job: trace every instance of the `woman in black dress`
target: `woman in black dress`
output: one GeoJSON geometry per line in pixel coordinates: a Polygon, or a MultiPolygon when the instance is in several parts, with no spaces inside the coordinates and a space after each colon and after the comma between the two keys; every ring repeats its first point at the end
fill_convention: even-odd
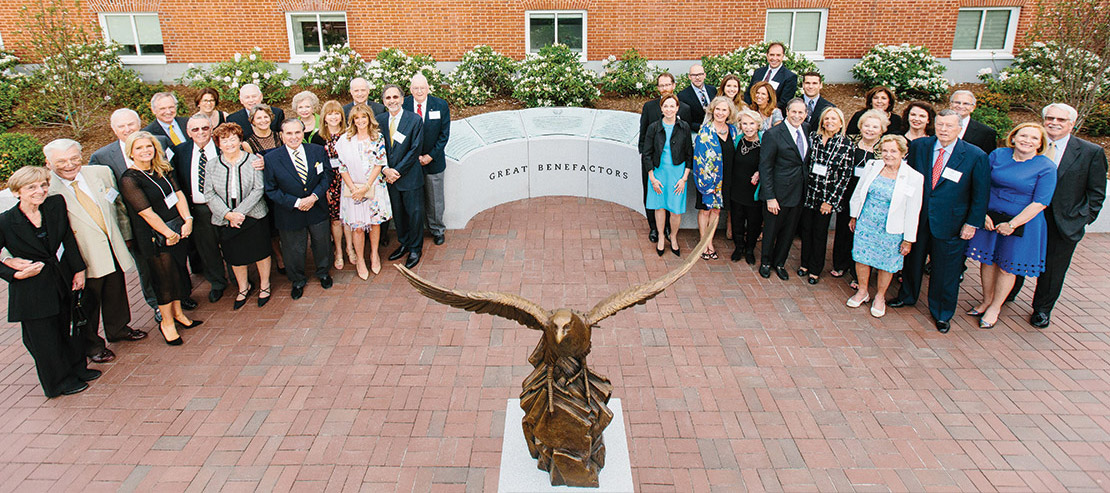
{"type": "Polygon", "coordinates": [[[160,144],[149,132],[139,131],[130,135],[125,142],[125,152],[133,161],[133,165],[124,171],[119,181],[119,186],[131,220],[136,248],[141,256],[145,257],[151,269],[152,284],[156,294],[162,319],[160,328],[167,345],[181,345],[183,341],[177,331],[175,322],[185,328],[194,328],[203,322],[190,320],[182,311],[180,300],[188,296],[191,290],[186,264],[186,249],[180,242],[192,233],[192,220],[185,197],[174,181],[170,166],[165,160],[160,144]]]}
{"type": "Polygon", "coordinates": [[[757,199],[756,194],[759,177],[760,138],[759,134],[764,119],[761,113],[746,108],[739,111],[737,124],[742,132],[736,143],[733,162],[730,172],[725,175],[729,198],[730,216],[733,233],[734,250],[731,256],[731,261],[736,262],[743,258],[750,265],[754,265],[756,260],[754,250],[762,229],[762,211],[765,206],[757,199]]]}
{"type": "Polygon", "coordinates": [[[33,359],[43,391],[48,398],[77,393],[89,388],[86,383],[100,376],[100,371],[87,369],[81,339],[73,335],[70,328],[72,292],[84,288],[86,267],[69,224],[65,200],[60,196],[47,197],[50,174],[44,167],[27,166],[16,171],[8,181],[9,190],[20,200],[17,205],[0,215],[0,248],[6,248],[13,257],[0,266],[0,277],[9,282],[8,305],[8,322],[21,322],[23,341],[33,359]]]}
{"type": "MultiPolygon", "coordinates": [[[[265,104],[256,104],[247,112],[252,128],[252,133],[245,141],[249,148],[251,154],[264,157],[266,153],[283,145],[279,134],[271,129],[271,123],[275,115],[270,106],[265,104]]],[[[271,237],[271,245],[273,257],[277,265],[277,270],[280,275],[285,273],[278,231],[273,221],[273,215],[268,215],[265,221],[271,237]]],[[[266,206],[272,211],[274,206],[269,197],[265,197],[266,206]]]]}
{"type": "Polygon", "coordinates": [[[900,115],[894,113],[894,109],[897,103],[894,93],[889,89],[883,86],[878,86],[868,91],[865,96],[865,108],[858,111],[851,118],[847,126],[846,133],[850,136],[855,136],[860,134],[860,118],[866,112],[873,109],[883,112],[887,118],[887,128],[883,134],[899,134],[903,132],[902,127],[902,119],[900,115]]]}

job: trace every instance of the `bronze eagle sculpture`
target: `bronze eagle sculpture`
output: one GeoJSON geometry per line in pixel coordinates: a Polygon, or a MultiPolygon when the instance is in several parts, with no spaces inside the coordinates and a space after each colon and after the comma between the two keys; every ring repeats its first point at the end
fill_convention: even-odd
{"type": "Polygon", "coordinates": [[[518,295],[500,292],[452,290],[430,283],[399,263],[395,265],[401,273],[420,293],[434,301],[472,312],[500,316],[544,333],[529,359],[535,370],[523,381],[519,405],[526,412],[521,424],[531,456],[538,459],[538,468],[549,472],[551,484],[598,488],[599,471],[604,467],[605,451],[602,434],[614,415],[607,405],[613,388],[608,379],[587,368],[586,358],[591,348],[591,331],[598,323],[622,310],[652,299],[690,270],[696,263],[709,241],[708,232],[717,227],[715,218],[706,234],[681,265],[659,278],[616,293],[598,303],[587,314],[566,307],[550,311],[518,295]]]}

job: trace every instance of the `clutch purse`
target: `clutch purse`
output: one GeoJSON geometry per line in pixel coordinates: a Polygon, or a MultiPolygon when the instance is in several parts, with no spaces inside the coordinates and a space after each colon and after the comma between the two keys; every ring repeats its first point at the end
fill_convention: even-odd
{"type": "MultiPolygon", "coordinates": [[[[346,182],[342,182],[341,197],[345,197],[349,198],[353,196],[353,191],[347,187],[346,182]]],[[[359,188],[363,187],[366,183],[355,183],[355,187],[359,188]]]]}
{"type": "MultiPolygon", "coordinates": [[[[177,217],[165,222],[166,226],[176,233],[180,235],[182,228],[184,225],[184,219],[177,217]]],[[[153,241],[156,247],[161,248],[167,248],[167,237],[155,230],[153,233],[153,241]]]]}
{"type": "MultiPolygon", "coordinates": [[[[988,210],[987,215],[996,226],[1001,223],[1011,221],[1015,216],[1007,214],[1001,212],[988,210]]],[[[1015,228],[1014,229],[1010,236],[1022,237],[1024,232],[1024,224],[1015,228]]]]}

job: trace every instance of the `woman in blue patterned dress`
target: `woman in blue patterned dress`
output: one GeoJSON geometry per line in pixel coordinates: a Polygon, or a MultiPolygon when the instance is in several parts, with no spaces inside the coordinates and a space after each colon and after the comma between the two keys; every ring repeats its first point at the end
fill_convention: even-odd
{"type": "Polygon", "coordinates": [[[362,231],[370,231],[371,261],[370,269],[375,274],[380,272],[381,262],[378,250],[381,223],[392,218],[391,206],[384,178],[381,172],[387,162],[384,140],[370,107],[359,103],[351,109],[348,119],[348,130],[335,144],[340,163],[339,173],[343,181],[340,203],[340,214],[342,221],[354,231],[354,243],[356,267],[359,277],[365,280],[370,276],[365,262],[365,236],[362,231]]]}
{"type": "MultiPolygon", "coordinates": [[[[735,146],[735,139],[740,133],[734,124],[737,109],[728,97],[718,96],[712,100],[707,108],[706,120],[701,127],[694,141],[694,171],[699,199],[695,205],[699,210],[698,217],[699,237],[705,236],[710,224],[715,223],[724,204],[722,188],[723,177],[725,173],[724,163],[732,163],[735,146]]],[[[706,260],[719,258],[712,243],[714,231],[709,231],[710,239],[701,257],[706,260]]]]}
{"type": "Polygon", "coordinates": [[[1037,123],[1025,123],[1015,127],[1006,138],[1006,147],[998,148],[989,155],[991,170],[991,186],[987,217],[983,229],[977,230],[967,247],[967,256],[980,263],[984,300],[967,313],[972,316],[980,316],[980,328],[989,329],[997,322],[1002,305],[1013,286],[1017,275],[1036,278],[1045,269],[1047,227],[1043,212],[1055,192],[1057,173],[1055,163],[1043,154],[1048,141],[1046,130],[1037,123]]]}
{"type": "MultiPolygon", "coordinates": [[[[676,255],[680,255],[677,239],[681,216],[686,210],[686,186],[692,165],[692,142],[689,124],[676,117],[681,102],[673,93],[666,93],[660,99],[662,119],[654,122],[645,130],[644,147],[642,154],[642,166],[647,174],[650,186],[647,192],[646,208],[655,210],[655,224],[659,231],[665,231],[666,212],[670,212],[670,233],[671,251],[676,255]]],[[[664,254],[664,235],[660,235],[656,246],[659,257],[664,254]]]]}
{"type": "Polygon", "coordinates": [[[885,313],[885,294],[895,272],[901,270],[904,256],[909,253],[911,245],[916,239],[924,186],[924,177],[903,161],[909,149],[905,138],[898,135],[887,135],[880,139],[878,146],[882,160],[871,161],[864,170],[850,202],[850,216],[849,227],[854,231],[853,254],[859,287],[856,293],[846,301],[847,306],[854,308],[866,303],[871,297],[868,288],[871,268],[877,269],[877,290],[870,314],[881,318],[885,313]]]}

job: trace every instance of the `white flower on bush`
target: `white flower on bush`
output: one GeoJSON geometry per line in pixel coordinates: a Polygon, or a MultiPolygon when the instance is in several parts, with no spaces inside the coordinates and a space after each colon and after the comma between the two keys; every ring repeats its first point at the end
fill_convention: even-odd
{"type": "Polygon", "coordinates": [[[240,62],[242,57],[242,56],[240,53],[236,52],[235,54],[234,52],[233,58],[235,62],[240,62]]]}

